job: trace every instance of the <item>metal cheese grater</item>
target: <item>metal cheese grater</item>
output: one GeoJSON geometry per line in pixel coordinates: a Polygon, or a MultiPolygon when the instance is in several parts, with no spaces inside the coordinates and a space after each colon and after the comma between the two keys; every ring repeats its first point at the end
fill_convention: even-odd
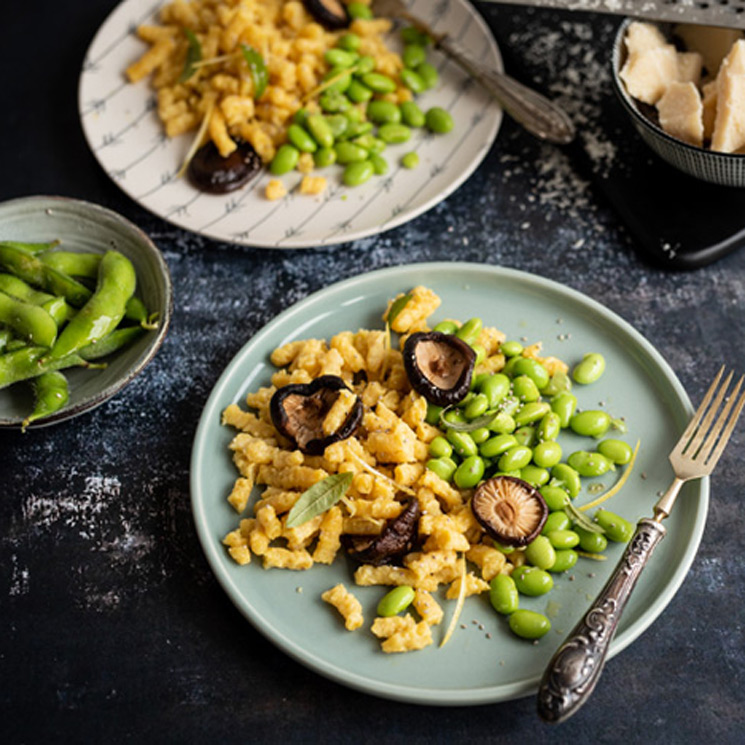
{"type": "Polygon", "coordinates": [[[651,20],[725,27],[737,29],[745,29],[745,0],[485,0],[507,4],[610,14],[649,19],[651,20]]]}

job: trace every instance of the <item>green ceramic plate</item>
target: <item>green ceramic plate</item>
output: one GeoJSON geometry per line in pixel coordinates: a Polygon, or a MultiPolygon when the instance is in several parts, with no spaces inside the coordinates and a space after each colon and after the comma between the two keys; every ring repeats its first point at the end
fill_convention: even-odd
{"type": "MultiPolygon", "coordinates": [[[[94,408],[114,395],[138,375],[156,354],[166,335],[172,311],[172,290],[169,270],[159,250],[146,234],[119,214],[92,203],[61,197],[33,196],[0,203],[0,240],[12,240],[24,242],[46,242],[57,239],[61,241],[60,249],[100,253],[109,248],[117,249],[132,261],[137,275],[137,296],[143,301],[150,312],[158,314],[159,326],[105,360],[107,367],[103,370],[70,369],[65,372],[70,388],[70,399],[67,405],[55,414],[32,424],[30,428],[41,427],[65,420],[94,408]]],[[[33,407],[32,386],[22,381],[0,391],[0,426],[18,427],[33,407]]]]}
{"type": "MultiPolygon", "coordinates": [[[[492,610],[485,596],[468,598],[456,632],[445,648],[437,646],[456,604],[445,600],[446,620],[435,632],[436,643],[420,652],[386,656],[369,630],[381,588],[354,588],[365,609],[366,626],[355,632],[345,631],[336,612],[320,600],[320,594],[340,581],[353,588],[352,568],[342,556],[332,567],[318,566],[306,572],[262,569],[259,560],[241,568],[231,561],[220,541],[240,520],[225,500],[237,475],[227,448],[234,432],[220,424],[220,413],[230,402],[241,402],[247,392],[268,383],[272,368],[268,356],[275,347],[294,339],[330,336],[339,331],[379,327],[387,299],[420,283],[433,289],[443,300],[434,318],[479,316],[513,338],[544,342],[544,352],[574,363],[587,351],[603,352],[608,362],[606,374],[594,386],[575,388],[583,408],[602,406],[628,421],[627,441],[642,443],[636,467],[625,489],[606,506],[633,520],[650,514],[657,492],[668,487],[672,474],[666,458],[692,411],[685,391],[665,361],[639,333],[608,309],[579,293],[543,278],[512,270],[472,264],[440,263],[397,267],[352,278],[310,296],[278,316],[247,343],[222,374],[204,409],[193,446],[191,477],[193,511],[201,542],[214,573],[234,603],[259,631],[299,662],[338,682],[372,694],[410,702],[445,705],[484,704],[534,693],[548,660],[602,586],[622,552],[622,546],[610,544],[605,562],[582,559],[569,576],[557,575],[555,590],[541,598],[521,599],[521,605],[550,615],[553,630],[536,645],[512,637],[505,620],[492,610]]],[[[639,582],[610,651],[617,654],[641,634],[663,610],[681,584],[694,557],[704,526],[708,500],[708,484],[705,480],[688,484],[668,525],[668,534],[639,582]]],[[[571,434],[561,435],[565,454],[587,442],[571,434]]],[[[590,500],[585,492],[577,498],[577,504],[590,500]]]]}

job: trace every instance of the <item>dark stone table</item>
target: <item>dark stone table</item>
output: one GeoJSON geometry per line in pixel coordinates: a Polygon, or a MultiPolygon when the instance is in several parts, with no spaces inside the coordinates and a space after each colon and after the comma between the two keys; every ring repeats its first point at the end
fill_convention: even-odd
{"type": "Polygon", "coordinates": [[[433,260],[464,260],[518,268],[557,280],[601,301],[641,331],[667,359],[695,402],[721,362],[742,369],[745,358],[745,253],[736,253],[711,266],[684,274],[649,267],[592,180],[636,141],[612,102],[606,59],[616,19],[479,4],[503,51],[507,68],[562,100],[582,128],[586,162],[535,141],[507,119],[485,163],[451,198],[409,224],[373,238],[323,250],[273,252],[221,244],[177,229],[139,208],[109,180],[86,147],[77,118],[76,87],[84,50],[115,2],[33,3],[6,3],[0,57],[3,93],[0,198],[51,193],[87,199],[117,210],[144,228],[161,248],[173,274],[176,306],[171,331],[158,357],[132,385],[99,409],[63,424],[22,435],[17,430],[0,432],[1,489],[0,512],[0,741],[7,743],[82,742],[373,742],[740,743],[745,725],[745,560],[745,473],[741,458],[745,430],[741,426],[713,478],[711,510],[700,550],[686,582],[660,618],[630,647],[610,662],[590,705],[557,729],[538,722],[533,698],[476,708],[428,708],[376,699],[332,683],[292,661],[251,628],[217,584],[198,545],[189,505],[189,447],[202,407],[222,369],[246,340],[285,306],[331,283],[377,267],[433,260]]]}

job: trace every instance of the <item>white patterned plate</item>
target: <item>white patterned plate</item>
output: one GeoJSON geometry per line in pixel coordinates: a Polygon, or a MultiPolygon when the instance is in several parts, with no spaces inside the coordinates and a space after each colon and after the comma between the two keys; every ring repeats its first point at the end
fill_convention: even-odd
{"type": "MultiPolygon", "coordinates": [[[[341,185],[341,166],[324,169],[331,185],[321,197],[300,196],[295,189],[301,178],[297,172],[283,176],[289,195],[274,203],[263,197],[269,176],[265,171],[244,188],[229,195],[207,195],[175,176],[190,146],[193,133],[169,140],[165,135],[155,110],[155,95],[147,80],[134,85],[127,84],[123,70],[143,53],[147,46],[132,33],[139,24],[153,22],[161,4],[152,0],[125,0],[111,13],[94,38],[85,58],[79,89],[79,109],[85,136],[100,165],[132,199],[158,216],[180,227],[222,241],[258,247],[302,248],[336,244],[375,234],[405,223],[439,203],[464,182],[484,158],[496,136],[503,113],[487,94],[438,51],[430,51],[429,59],[440,71],[440,86],[418,97],[421,107],[442,106],[452,113],[456,126],[448,135],[432,136],[419,129],[408,143],[387,148],[385,154],[391,166],[388,176],[375,177],[362,187],[348,188],[341,185]],[[410,171],[399,166],[400,157],[413,149],[420,154],[420,166],[410,171]]],[[[467,0],[412,0],[412,12],[430,23],[437,31],[447,31],[456,42],[490,67],[502,70],[501,55],[486,24],[467,0]]],[[[399,49],[398,34],[392,34],[389,45],[399,49]]]]}

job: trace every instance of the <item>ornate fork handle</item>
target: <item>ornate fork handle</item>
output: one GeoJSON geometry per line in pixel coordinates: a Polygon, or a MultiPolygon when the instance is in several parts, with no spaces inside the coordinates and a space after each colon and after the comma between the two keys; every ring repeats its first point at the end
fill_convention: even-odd
{"type": "Polygon", "coordinates": [[[435,41],[438,47],[484,87],[503,107],[509,115],[534,135],[544,140],[558,144],[568,144],[575,138],[575,126],[564,110],[542,95],[504,74],[493,72],[474,62],[466,55],[446,36],[438,36],[435,41]]]}
{"type": "Polygon", "coordinates": [[[587,701],[600,676],[609,646],[626,604],[641,573],[657,545],[666,533],[666,529],[657,520],[646,518],[639,522],[636,532],[614,572],[589,610],[575,627],[549,663],[540,685],[538,697],[538,713],[546,722],[557,723],[569,717],[587,701]]]}

